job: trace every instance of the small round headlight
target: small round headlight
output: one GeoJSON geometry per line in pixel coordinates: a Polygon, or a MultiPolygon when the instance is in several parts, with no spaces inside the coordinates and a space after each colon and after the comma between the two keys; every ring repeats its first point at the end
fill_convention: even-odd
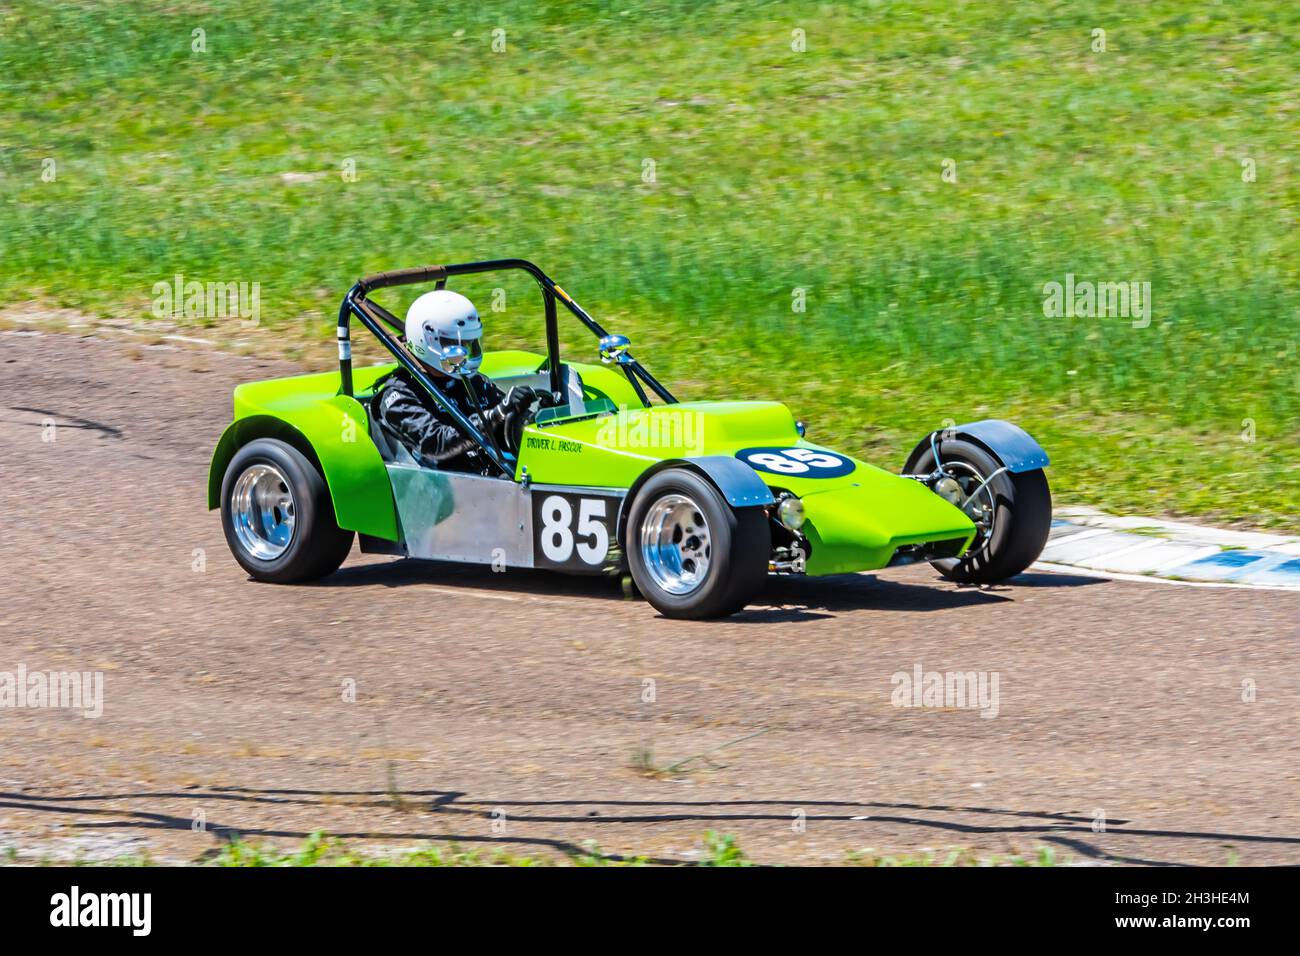
{"type": "Polygon", "coordinates": [[[782,525],[793,532],[799,532],[804,525],[805,517],[802,503],[798,498],[791,496],[785,496],[779,503],[777,509],[777,518],[782,525]]]}
{"type": "Polygon", "coordinates": [[[933,491],[938,495],[954,505],[960,506],[965,496],[960,484],[952,478],[945,476],[937,481],[933,487],[933,491]]]}

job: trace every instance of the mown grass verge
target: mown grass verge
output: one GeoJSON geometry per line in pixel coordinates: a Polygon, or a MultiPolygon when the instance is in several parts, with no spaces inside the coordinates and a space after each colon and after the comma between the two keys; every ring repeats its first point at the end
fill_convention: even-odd
{"type": "MultiPolygon", "coordinates": [[[[811,423],[810,437],[896,467],[916,438],[945,421],[1004,416],[1021,422],[1051,450],[1057,496],[1121,511],[1188,515],[1297,530],[1300,492],[1300,236],[1295,168],[1300,7],[1259,0],[1199,7],[1178,2],[1052,4],[608,2],[389,3],[369,18],[340,2],[234,0],[213,7],[148,1],[90,5],[55,0],[7,6],[0,19],[0,295],[150,321],[155,282],[260,282],[262,324],[330,350],[328,320],[337,298],[360,273],[427,262],[521,255],[538,261],[608,326],[631,335],[641,357],[681,395],[780,398],[811,423]],[[1070,275],[1093,282],[1151,282],[1151,319],[1045,317],[1044,285],[1070,275]]],[[[536,296],[524,283],[464,283],[486,312],[493,346],[536,345],[540,339],[536,296]]],[[[182,321],[221,340],[236,336],[234,323],[201,314],[182,321]]]]}

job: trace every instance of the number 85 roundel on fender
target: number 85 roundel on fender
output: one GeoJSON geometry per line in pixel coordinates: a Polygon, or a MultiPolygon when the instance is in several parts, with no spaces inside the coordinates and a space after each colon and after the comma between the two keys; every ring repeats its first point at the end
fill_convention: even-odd
{"type": "Polygon", "coordinates": [[[801,447],[752,447],[737,451],[735,456],[757,471],[775,475],[796,476],[807,478],[838,478],[852,473],[856,466],[851,459],[830,451],[801,447]]]}

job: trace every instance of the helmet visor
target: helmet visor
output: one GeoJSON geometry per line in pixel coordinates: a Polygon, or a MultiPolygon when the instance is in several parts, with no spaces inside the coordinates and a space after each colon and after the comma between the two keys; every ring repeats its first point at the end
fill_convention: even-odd
{"type": "Polygon", "coordinates": [[[448,337],[443,337],[439,339],[439,347],[444,350],[451,346],[460,345],[466,347],[471,360],[480,359],[482,355],[481,341],[477,339],[468,340],[468,342],[448,337]]]}

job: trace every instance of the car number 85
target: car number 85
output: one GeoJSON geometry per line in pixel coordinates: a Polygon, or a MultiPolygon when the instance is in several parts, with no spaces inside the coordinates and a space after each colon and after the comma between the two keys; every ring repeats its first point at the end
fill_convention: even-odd
{"type": "Polygon", "coordinates": [[[853,471],[855,466],[852,460],[836,453],[818,449],[799,447],[775,448],[767,447],[742,449],[735,456],[756,470],[775,474],[816,478],[826,478],[843,476],[853,471]]]}
{"type": "Polygon", "coordinates": [[[617,513],[617,499],[555,493],[535,496],[534,501],[534,556],[536,565],[574,569],[599,569],[605,562],[610,549],[610,526],[617,513]]]}

